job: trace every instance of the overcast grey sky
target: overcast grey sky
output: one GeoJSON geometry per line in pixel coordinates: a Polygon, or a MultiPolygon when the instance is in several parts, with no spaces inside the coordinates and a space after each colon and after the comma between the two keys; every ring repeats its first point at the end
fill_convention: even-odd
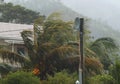
{"type": "Polygon", "coordinates": [[[113,12],[118,13],[118,11],[120,8],[120,0],[61,0],[64,4],[70,7],[80,13],[84,13],[82,14],[95,18],[100,18],[107,15],[108,17],[112,15],[112,14],[109,13],[115,13],[113,12]]]}
{"type": "Polygon", "coordinates": [[[79,12],[79,13],[92,18],[94,19],[101,20],[104,22],[105,22],[111,26],[116,29],[120,29],[119,26],[120,28],[120,0],[61,0],[64,4],[76,11],[79,12]]]}

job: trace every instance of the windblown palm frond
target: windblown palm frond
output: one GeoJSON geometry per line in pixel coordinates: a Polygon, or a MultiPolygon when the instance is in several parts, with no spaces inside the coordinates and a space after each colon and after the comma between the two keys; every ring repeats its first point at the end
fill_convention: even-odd
{"type": "Polygon", "coordinates": [[[103,66],[100,61],[97,58],[94,58],[94,57],[85,57],[85,67],[86,69],[85,69],[87,74],[92,74],[95,75],[95,74],[101,73],[102,70],[103,70],[103,66]],[[94,74],[93,73],[94,73],[94,74]]]}
{"type": "MultiPolygon", "coordinates": [[[[84,71],[86,76],[90,76],[102,73],[103,67],[103,65],[100,61],[100,60],[94,57],[86,57],[88,56],[84,57],[84,71]]],[[[61,61],[64,62],[60,64],[64,64],[61,66],[63,66],[70,69],[71,71],[75,71],[79,69],[80,57],[79,55],[78,55],[74,57],[70,57],[69,59],[65,59],[61,61]]]]}
{"type": "Polygon", "coordinates": [[[35,53],[36,49],[35,51],[34,45],[34,41],[33,32],[29,30],[25,30],[21,32],[21,35],[23,39],[25,45],[28,50],[29,58],[32,63],[31,59],[32,61],[32,59],[35,60],[35,55],[36,57],[35,53]]]}
{"type": "Polygon", "coordinates": [[[21,35],[24,41],[25,45],[28,49],[32,49],[34,44],[33,38],[33,34],[32,31],[26,30],[25,30],[21,32],[21,35]]]}
{"type": "Polygon", "coordinates": [[[20,55],[19,55],[16,53],[10,51],[4,50],[0,50],[0,57],[3,61],[3,63],[5,59],[8,63],[14,64],[18,62],[18,63],[22,64],[26,63],[24,62],[28,60],[24,57],[20,55]]]}
{"type": "Polygon", "coordinates": [[[50,52],[48,56],[51,57],[53,56],[54,59],[54,56],[58,56],[59,58],[59,59],[63,60],[61,59],[68,59],[70,57],[74,57],[72,56],[78,55],[78,49],[72,47],[68,45],[63,45],[65,46],[61,46],[54,49],[50,52]]]}
{"type": "Polygon", "coordinates": [[[6,64],[0,63],[0,73],[9,72],[10,71],[12,67],[6,64]]]}
{"type": "Polygon", "coordinates": [[[9,64],[4,63],[0,63],[0,75],[3,77],[8,74],[8,73],[13,71],[13,72],[19,69],[18,67],[15,67],[9,64]]]}
{"type": "Polygon", "coordinates": [[[102,51],[103,50],[112,51],[118,49],[118,47],[113,39],[108,37],[104,37],[106,38],[102,38],[98,39],[94,42],[92,44],[90,47],[90,48],[95,50],[95,49],[99,48],[100,50],[100,47],[102,51]]]}
{"type": "Polygon", "coordinates": [[[91,44],[89,48],[96,53],[96,55],[101,59],[99,60],[103,63],[101,64],[104,64],[104,68],[107,69],[110,64],[112,63],[110,57],[112,54],[113,56],[113,51],[117,51],[118,47],[114,40],[112,38],[106,37],[105,38],[101,38],[96,40],[96,41],[91,44]]]}
{"type": "Polygon", "coordinates": [[[8,74],[10,70],[11,72],[12,68],[12,67],[6,64],[0,63],[0,75],[2,76],[7,74],[7,72],[8,74]]]}
{"type": "Polygon", "coordinates": [[[96,57],[97,55],[94,51],[88,48],[85,48],[85,56],[90,57],[96,57]]]}

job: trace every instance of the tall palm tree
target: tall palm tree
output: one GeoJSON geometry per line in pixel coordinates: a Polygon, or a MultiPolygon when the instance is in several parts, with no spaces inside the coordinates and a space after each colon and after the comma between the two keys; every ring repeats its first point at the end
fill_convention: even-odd
{"type": "Polygon", "coordinates": [[[72,26],[70,22],[64,22],[61,20],[53,20],[51,21],[46,21],[43,26],[42,29],[40,29],[38,24],[35,24],[34,27],[34,32],[28,31],[23,31],[21,34],[23,38],[25,44],[28,49],[29,57],[30,60],[33,68],[35,68],[39,69],[40,73],[40,75],[41,79],[45,79],[47,74],[49,74],[53,75],[53,73],[55,70],[58,71],[64,68],[65,65],[62,64],[62,60],[66,59],[66,58],[74,55],[77,51],[78,50],[69,45],[66,44],[73,39],[73,31],[72,26]],[[34,33],[34,38],[33,36],[34,33]]]}

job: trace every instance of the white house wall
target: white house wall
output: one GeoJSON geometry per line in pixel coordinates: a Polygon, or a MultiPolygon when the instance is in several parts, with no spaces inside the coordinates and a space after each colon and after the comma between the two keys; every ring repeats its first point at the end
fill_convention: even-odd
{"type": "Polygon", "coordinates": [[[0,22],[0,37],[7,37],[17,39],[21,39],[21,35],[20,32],[22,32],[24,30],[33,30],[33,25],[22,24],[18,24],[8,23],[0,22]]]}

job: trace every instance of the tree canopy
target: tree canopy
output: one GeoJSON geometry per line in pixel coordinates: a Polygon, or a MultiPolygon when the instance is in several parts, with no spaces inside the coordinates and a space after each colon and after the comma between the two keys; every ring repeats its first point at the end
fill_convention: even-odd
{"type": "Polygon", "coordinates": [[[42,79],[46,79],[46,75],[48,74],[53,75],[54,70],[55,71],[59,71],[65,68],[66,68],[67,65],[65,63],[64,65],[62,64],[65,59],[71,56],[73,56],[76,51],[78,51],[78,50],[69,45],[67,45],[67,41],[68,42],[74,39],[73,34],[73,29],[71,23],[72,22],[66,22],[59,19],[52,19],[52,20],[41,18],[37,18],[39,19],[35,20],[33,31],[25,31],[21,32],[21,35],[24,41],[26,48],[27,46],[31,67],[31,68],[35,68],[39,69],[40,73],[40,78],[42,79]]]}
{"type": "Polygon", "coordinates": [[[7,3],[3,4],[0,4],[0,22],[9,22],[18,23],[27,24],[34,23],[34,20],[38,18],[39,16],[40,18],[40,13],[38,12],[33,11],[29,9],[26,9],[26,8],[19,5],[14,5],[11,3],[7,3]]]}

